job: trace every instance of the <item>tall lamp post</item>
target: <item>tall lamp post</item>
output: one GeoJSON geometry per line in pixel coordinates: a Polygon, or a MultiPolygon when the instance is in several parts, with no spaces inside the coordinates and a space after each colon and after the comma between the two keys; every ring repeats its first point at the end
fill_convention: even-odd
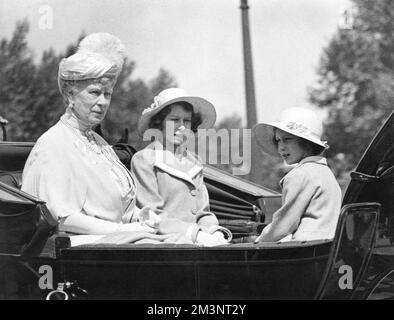
{"type": "MultiPolygon", "coordinates": [[[[251,129],[257,122],[256,101],[255,96],[254,79],[253,72],[252,55],[248,12],[249,8],[247,0],[241,0],[240,9],[241,9],[242,29],[243,42],[244,64],[245,89],[246,97],[246,104],[247,128],[251,129]]],[[[251,167],[248,175],[248,179],[257,183],[261,183],[260,178],[261,172],[260,168],[261,158],[261,154],[253,138],[251,141],[251,151],[250,155],[251,159],[251,167]]]]}
{"type": "Polygon", "coordinates": [[[240,7],[241,11],[242,27],[243,43],[244,63],[245,85],[246,98],[247,112],[247,128],[252,128],[253,125],[257,123],[256,105],[254,83],[253,69],[251,47],[250,33],[249,28],[248,5],[247,0],[241,0],[241,4],[240,7]]]}

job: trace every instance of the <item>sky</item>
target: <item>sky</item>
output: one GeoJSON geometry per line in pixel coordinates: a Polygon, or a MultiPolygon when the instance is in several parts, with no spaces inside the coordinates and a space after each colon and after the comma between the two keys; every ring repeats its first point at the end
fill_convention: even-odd
{"type": "MultiPolygon", "coordinates": [[[[0,0],[0,38],[10,37],[17,21],[26,17],[31,25],[28,40],[38,58],[44,50],[52,47],[58,52],[63,51],[69,43],[74,43],[83,30],[87,33],[104,31],[111,33],[120,38],[125,45],[127,57],[137,63],[133,78],[141,78],[148,81],[156,76],[160,68],[164,68],[172,74],[180,86],[191,94],[204,97],[215,105],[219,121],[238,113],[246,124],[246,107],[244,79],[240,0],[49,0],[0,0]]],[[[310,106],[307,100],[307,88],[313,86],[317,80],[316,73],[323,50],[337,30],[343,10],[350,6],[350,0],[248,0],[257,111],[259,121],[275,121],[282,109],[297,106],[310,106]]]]}

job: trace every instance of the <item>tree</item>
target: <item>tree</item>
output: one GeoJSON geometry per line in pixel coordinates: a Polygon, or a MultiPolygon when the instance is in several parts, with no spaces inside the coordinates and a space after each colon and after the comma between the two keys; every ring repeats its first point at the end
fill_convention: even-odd
{"type": "MultiPolygon", "coordinates": [[[[4,115],[9,121],[8,128],[9,138],[16,141],[28,141],[35,140],[46,130],[56,122],[64,109],[62,99],[57,86],[57,77],[58,67],[60,60],[64,55],[56,55],[53,49],[49,49],[44,52],[39,63],[34,63],[32,52],[28,45],[26,38],[29,28],[29,22],[25,20],[17,23],[16,28],[10,41],[2,38],[0,46],[0,102],[1,110],[4,115]]],[[[76,44],[68,47],[67,52],[75,51],[76,44]]]]}
{"type": "MultiPolygon", "coordinates": [[[[58,88],[57,77],[59,63],[63,57],[68,57],[76,51],[77,45],[86,34],[82,33],[75,43],[69,45],[63,53],[57,54],[50,48],[44,52],[39,63],[35,63],[26,39],[29,29],[29,22],[25,20],[17,23],[16,28],[10,40],[4,39],[0,40],[0,115],[8,119],[8,136],[10,140],[19,141],[35,141],[41,134],[58,121],[59,117],[64,111],[64,104],[58,88]]],[[[126,127],[129,133],[130,143],[138,146],[141,142],[137,132],[137,123],[143,109],[150,104],[157,91],[172,86],[177,86],[174,78],[165,69],[160,69],[158,75],[147,83],[140,79],[131,79],[135,68],[135,63],[126,59],[124,66],[115,87],[108,115],[103,124],[103,133],[109,142],[113,142],[120,138],[126,127]]]]}
{"type": "Polygon", "coordinates": [[[392,35],[394,28],[394,2],[390,0],[353,0],[353,24],[350,29],[339,29],[323,52],[318,72],[319,79],[317,84],[310,90],[309,95],[312,103],[327,110],[328,119],[325,125],[326,136],[331,146],[327,153],[339,178],[350,170],[356,165],[367,145],[389,114],[393,110],[394,96],[394,39],[392,35]]]}
{"type": "Polygon", "coordinates": [[[178,86],[176,81],[172,75],[167,71],[165,69],[161,68],[158,74],[155,78],[150,81],[150,90],[151,94],[155,96],[165,89],[178,86]]]}
{"type": "Polygon", "coordinates": [[[30,86],[34,79],[36,68],[33,62],[33,58],[28,48],[25,38],[28,31],[28,24],[26,20],[17,24],[11,40],[2,39],[0,43],[0,103],[2,115],[10,121],[9,127],[11,136],[19,136],[23,135],[20,128],[24,121],[18,115],[27,112],[25,103],[31,92],[30,86]]]}

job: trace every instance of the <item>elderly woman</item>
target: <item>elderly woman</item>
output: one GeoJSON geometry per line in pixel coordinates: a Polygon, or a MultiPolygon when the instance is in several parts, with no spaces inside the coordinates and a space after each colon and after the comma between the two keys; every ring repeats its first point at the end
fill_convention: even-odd
{"type": "Polygon", "coordinates": [[[151,107],[144,110],[139,122],[138,129],[141,135],[149,136],[147,129],[160,134],[154,134],[157,139],[145,148],[134,155],[131,165],[132,170],[136,177],[138,186],[137,205],[142,206],[150,206],[162,219],[159,228],[159,233],[166,234],[177,234],[183,242],[187,241],[208,246],[226,244],[231,238],[231,232],[219,226],[215,215],[209,211],[209,201],[208,192],[203,181],[202,163],[198,156],[187,149],[184,142],[191,131],[196,132],[197,128],[202,129],[211,128],[216,121],[216,111],[212,104],[203,98],[190,96],[184,90],[177,88],[170,88],[159,93],[151,107]]]}
{"type": "Polygon", "coordinates": [[[39,138],[27,160],[23,173],[23,190],[45,201],[49,210],[59,220],[59,230],[76,234],[104,235],[116,232],[133,232],[142,231],[152,233],[157,231],[149,225],[131,222],[135,215],[136,186],[134,177],[120,161],[108,143],[91,129],[102,122],[109,108],[113,87],[122,68],[124,57],[123,53],[124,47],[119,39],[107,33],[96,33],[85,37],[81,42],[76,53],[60,62],[58,76],[59,88],[66,105],[65,113],[58,122],[39,138]]]}

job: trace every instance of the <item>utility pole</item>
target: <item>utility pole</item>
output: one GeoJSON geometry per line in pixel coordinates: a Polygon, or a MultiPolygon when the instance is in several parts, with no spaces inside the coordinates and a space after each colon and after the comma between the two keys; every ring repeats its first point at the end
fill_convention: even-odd
{"type": "MultiPolygon", "coordinates": [[[[252,57],[252,53],[250,35],[249,19],[248,12],[249,8],[247,0],[241,0],[240,10],[241,8],[242,30],[243,42],[244,64],[245,84],[246,102],[247,128],[251,129],[257,122],[257,117],[255,93],[252,57]]],[[[248,175],[248,179],[256,183],[261,184],[262,180],[261,176],[262,172],[261,168],[262,158],[261,160],[262,154],[256,141],[251,136],[251,151],[250,156],[251,164],[250,171],[248,175]]]]}
{"type": "Polygon", "coordinates": [[[247,128],[250,128],[257,123],[256,105],[254,83],[252,56],[251,44],[249,27],[248,6],[247,0],[241,0],[241,4],[240,7],[241,11],[242,27],[243,43],[244,61],[245,85],[246,98],[247,114],[247,128]]]}

